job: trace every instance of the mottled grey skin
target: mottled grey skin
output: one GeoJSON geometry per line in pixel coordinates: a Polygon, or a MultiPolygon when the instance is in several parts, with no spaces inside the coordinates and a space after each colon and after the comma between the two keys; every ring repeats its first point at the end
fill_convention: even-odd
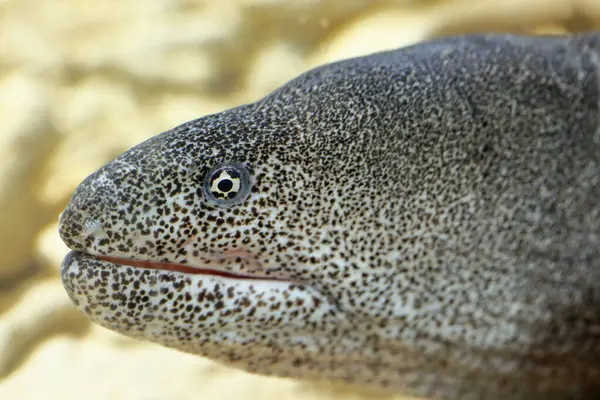
{"type": "Polygon", "coordinates": [[[600,34],[559,38],[541,38],[500,35],[449,38],[327,65],[305,73],[259,101],[183,124],[136,146],[86,179],[78,188],[61,218],[60,235],[73,251],[64,260],[61,277],[72,300],[95,322],[120,333],[190,352],[256,373],[357,384],[363,387],[450,399],[591,399],[600,397],[600,191],[599,76],[600,34]],[[226,160],[247,165],[253,184],[248,200],[225,209],[208,202],[202,188],[207,171],[226,160]],[[140,268],[99,260],[95,255],[185,264],[247,274],[259,279],[244,279],[140,268]]]}

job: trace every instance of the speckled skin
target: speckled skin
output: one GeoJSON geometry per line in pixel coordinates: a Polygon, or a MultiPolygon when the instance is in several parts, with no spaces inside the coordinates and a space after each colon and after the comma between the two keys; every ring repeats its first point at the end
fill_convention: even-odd
{"type": "Polygon", "coordinates": [[[123,334],[191,352],[256,373],[357,384],[363,387],[450,399],[591,399],[600,397],[600,192],[599,75],[600,35],[541,38],[504,35],[454,37],[332,64],[309,71],[259,101],[186,123],[136,146],[86,179],[78,188],[60,220],[60,235],[73,251],[63,260],[63,284],[76,305],[98,324],[123,334]],[[247,166],[253,183],[248,200],[224,209],[207,201],[202,189],[207,171],[226,160],[247,166]],[[207,267],[250,275],[256,280],[140,268],[99,260],[96,255],[185,264],[195,268],[207,267]]]}

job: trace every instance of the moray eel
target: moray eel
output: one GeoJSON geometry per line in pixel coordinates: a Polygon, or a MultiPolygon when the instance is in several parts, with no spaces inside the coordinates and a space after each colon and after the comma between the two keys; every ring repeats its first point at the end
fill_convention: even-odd
{"type": "Polygon", "coordinates": [[[500,34],[451,37],[325,65],[306,72],[256,102],[190,121],[133,147],[81,182],[60,218],[60,235],[71,250],[61,268],[63,284],[76,306],[94,322],[122,334],[199,355],[254,373],[344,384],[389,393],[406,393],[440,399],[579,399],[600,397],[600,74],[600,34],[592,33],[558,37],[540,37],[500,34]]]}

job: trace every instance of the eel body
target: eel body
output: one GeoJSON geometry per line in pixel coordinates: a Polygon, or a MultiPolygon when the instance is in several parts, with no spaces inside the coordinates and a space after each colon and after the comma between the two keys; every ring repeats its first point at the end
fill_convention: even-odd
{"type": "Polygon", "coordinates": [[[131,337],[151,341],[255,373],[334,382],[443,399],[591,399],[600,396],[600,151],[599,114],[600,90],[600,33],[557,37],[537,37],[506,35],[471,35],[434,40],[401,49],[333,63],[308,71],[256,102],[187,122],[137,145],[82,181],[60,219],[60,236],[73,251],[66,256],[61,269],[64,286],[77,307],[98,324],[131,337]]]}

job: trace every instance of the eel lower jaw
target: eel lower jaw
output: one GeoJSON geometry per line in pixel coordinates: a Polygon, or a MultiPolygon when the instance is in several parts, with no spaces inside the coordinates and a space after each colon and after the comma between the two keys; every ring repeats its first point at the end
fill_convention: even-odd
{"type": "Polygon", "coordinates": [[[216,276],[239,280],[251,280],[274,281],[297,283],[291,280],[269,276],[260,276],[253,274],[234,273],[229,271],[219,270],[203,267],[199,267],[187,264],[163,262],[158,262],[143,260],[139,260],[116,257],[111,256],[93,255],[86,253],[86,254],[99,260],[109,262],[114,264],[130,266],[136,268],[152,269],[162,271],[169,271],[188,274],[216,276]]]}

